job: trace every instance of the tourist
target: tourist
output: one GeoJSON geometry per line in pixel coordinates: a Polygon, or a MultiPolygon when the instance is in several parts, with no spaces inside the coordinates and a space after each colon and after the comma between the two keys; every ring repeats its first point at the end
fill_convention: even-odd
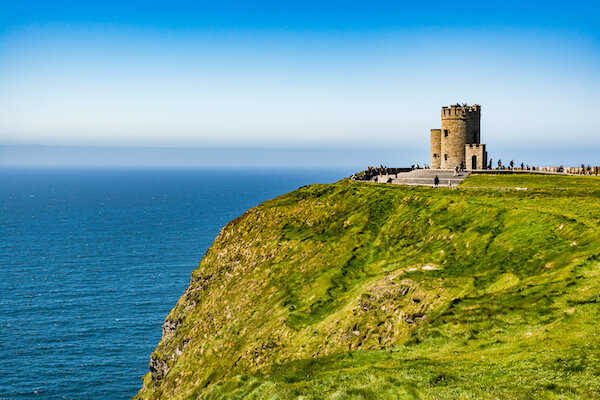
{"type": "Polygon", "coordinates": [[[454,176],[457,176],[458,170],[458,166],[455,166],[454,169],[454,176]]]}
{"type": "Polygon", "coordinates": [[[511,170],[514,170],[514,160],[511,160],[509,164],[511,170]]]}
{"type": "Polygon", "coordinates": [[[439,183],[439,179],[437,175],[434,178],[434,187],[438,187],[439,183]]]}

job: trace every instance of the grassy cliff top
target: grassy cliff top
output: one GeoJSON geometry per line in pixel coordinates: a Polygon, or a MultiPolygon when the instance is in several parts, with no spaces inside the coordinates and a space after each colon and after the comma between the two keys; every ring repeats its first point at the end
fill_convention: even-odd
{"type": "Polygon", "coordinates": [[[600,179],[588,177],[520,176],[473,176],[462,182],[465,187],[526,187],[530,190],[420,188],[342,181],[332,184],[307,186],[257,206],[224,227],[192,276],[189,287],[166,319],[162,339],[152,356],[151,368],[136,399],[183,399],[248,398],[283,399],[408,398],[431,399],[482,398],[570,398],[593,397],[600,393],[600,305],[600,179]]]}

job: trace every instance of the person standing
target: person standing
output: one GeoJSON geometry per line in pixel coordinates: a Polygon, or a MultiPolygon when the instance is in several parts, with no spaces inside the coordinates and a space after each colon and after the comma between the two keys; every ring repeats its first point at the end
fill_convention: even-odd
{"type": "Polygon", "coordinates": [[[436,187],[437,188],[439,184],[439,177],[436,175],[434,178],[434,187],[436,187]]]}

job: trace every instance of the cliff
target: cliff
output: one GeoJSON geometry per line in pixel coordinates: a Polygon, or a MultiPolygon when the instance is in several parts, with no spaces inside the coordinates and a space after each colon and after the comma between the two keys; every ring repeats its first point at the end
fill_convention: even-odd
{"type": "Polygon", "coordinates": [[[600,317],[600,180],[594,178],[473,176],[464,181],[465,186],[528,186],[531,190],[449,189],[415,188],[341,181],[333,184],[307,186],[257,206],[224,227],[192,275],[189,287],[164,322],[162,339],[151,356],[150,370],[136,399],[301,398],[558,398],[591,397],[600,392],[600,335],[596,334],[600,317]]]}

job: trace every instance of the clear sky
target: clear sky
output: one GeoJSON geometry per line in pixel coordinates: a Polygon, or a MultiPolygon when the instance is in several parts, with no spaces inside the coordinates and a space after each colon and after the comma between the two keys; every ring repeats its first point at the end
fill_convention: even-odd
{"type": "Polygon", "coordinates": [[[247,1],[53,1],[2,2],[0,6],[0,145],[125,146],[327,148],[428,148],[430,128],[440,127],[440,107],[458,102],[482,104],[482,139],[492,150],[525,147],[600,149],[600,2],[504,1],[455,2],[247,1]]]}

